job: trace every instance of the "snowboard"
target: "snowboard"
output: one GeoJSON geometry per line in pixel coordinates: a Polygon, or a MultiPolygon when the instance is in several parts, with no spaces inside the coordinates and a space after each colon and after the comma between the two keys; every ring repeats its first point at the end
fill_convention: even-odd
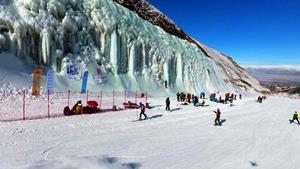
{"type": "Polygon", "coordinates": [[[300,124],[296,122],[297,121],[291,122],[293,121],[289,119],[290,124],[293,123],[297,124],[300,125],[300,124]]]}
{"type": "Polygon", "coordinates": [[[226,119],[220,119],[220,123],[222,123],[220,125],[214,124],[214,126],[222,126],[223,123],[226,122],[226,119]]]}
{"type": "Polygon", "coordinates": [[[147,118],[145,119],[138,119],[131,122],[136,122],[148,120],[151,118],[147,118]]]}
{"type": "Polygon", "coordinates": [[[132,121],[134,122],[142,121],[149,120],[159,118],[163,116],[161,113],[160,115],[156,115],[149,117],[145,119],[140,119],[132,121]]]}

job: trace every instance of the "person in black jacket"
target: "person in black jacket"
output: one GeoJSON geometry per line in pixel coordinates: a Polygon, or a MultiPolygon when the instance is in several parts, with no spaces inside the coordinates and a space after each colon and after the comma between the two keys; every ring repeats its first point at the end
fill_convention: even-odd
{"type": "Polygon", "coordinates": [[[169,111],[170,111],[170,101],[169,97],[167,97],[166,102],[166,110],[169,111]]]}
{"type": "Polygon", "coordinates": [[[145,105],[140,102],[140,106],[141,112],[140,113],[139,120],[142,120],[142,114],[144,116],[144,120],[149,118],[147,116],[145,113],[145,109],[146,109],[145,105]]]}
{"type": "Polygon", "coordinates": [[[180,100],[180,93],[178,91],[176,95],[177,97],[177,102],[181,101],[180,100]]]}

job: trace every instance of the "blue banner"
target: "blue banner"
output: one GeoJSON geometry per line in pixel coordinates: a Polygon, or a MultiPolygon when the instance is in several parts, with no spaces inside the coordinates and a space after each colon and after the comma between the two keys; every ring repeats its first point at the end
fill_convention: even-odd
{"type": "Polygon", "coordinates": [[[82,93],[86,93],[87,87],[88,75],[89,75],[88,71],[85,71],[83,75],[82,83],[81,92],[82,93]]]}
{"type": "Polygon", "coordinates": [[[54,71],[51,69],[47,71],[47,82],[46,84],[47,94],[53,94],[54,92],[54,71]]]}

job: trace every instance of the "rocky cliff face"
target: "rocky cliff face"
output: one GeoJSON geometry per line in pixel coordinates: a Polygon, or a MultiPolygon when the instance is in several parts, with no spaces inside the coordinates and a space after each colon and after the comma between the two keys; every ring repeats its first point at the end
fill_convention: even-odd
{"type": "Polygon", "coordinates": [[[173,22],[147,2],[134,0],[123,1],[118,0],[15,0],[10,3],[0,4],[0,51],[10,52],[28,64],[42,65],[45,69],[52,68],[57,71],[56,78],[57,86],[71,88],[81,83],[67,80],[65,75],[69,73],[69,66],[78,66],[79,74],[87,70],[92,76],[88,82],[93,91],[100,88],[121,90],[127,87],[128,82],[132,82],[132,88],[139,90],[155,90],[159,92],[191,91],[195,92],[204,91],[210,92],[221,91],[233,91],[237,92],[248,91],[259,91],[264,90],[255,79],[247,75],[245,71],[229,58],[216,51],[211,49],[189,37],[173,22]],[[105,83],[100,83],[96,77],[99,72],[107,77],[105,83]]]}

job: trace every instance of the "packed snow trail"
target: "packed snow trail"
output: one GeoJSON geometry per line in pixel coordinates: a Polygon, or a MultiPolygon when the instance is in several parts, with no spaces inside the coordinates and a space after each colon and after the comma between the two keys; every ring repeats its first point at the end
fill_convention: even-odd
{"type": "Polygon", "coordinates": [[[5,169],[26,168],[30,169],[43,168],[59,169],[66,168],[84,169],[89,168],[170,169],[180,169],[184,168],[193,169],[230,169],[234,168],[245,169],[253,167],[267,169],[297,168],[299,157],[300,126],[296,124],[289,124],[288,120],[295,110],[299,110],[300,101],[276,97],[271,97],[261,104],[255,102],[253,98],[238,100],[233,107],[226,105],[214,103],[209,103],[210,107],[177,106],[174,100],[170,100],[172,112],[165,112],[164,106],[159,106],[166,98],[151,98],[150,102],[158,107],[146,111],[147,116],[154,118],[148,120],[135,122],[139,110],[130,110],[122,112],[114,112],[103,114],[85,115],[42,120],[25,121],[6,123],[0,123],[0,166],[5,169]],[[221,119],[227,119],[223,126],[213,126],[215,114],[211,111],[217,109],[219,106],[221,110],[221,119]]]}

